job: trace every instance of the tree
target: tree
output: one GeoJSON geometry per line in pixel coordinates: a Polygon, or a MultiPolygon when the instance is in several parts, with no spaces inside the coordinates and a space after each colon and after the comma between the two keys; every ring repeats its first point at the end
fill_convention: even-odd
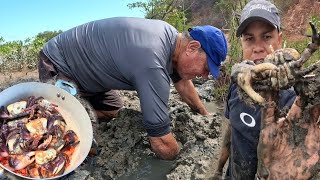
{"type": "Polygon", "coordinates": [[[57,30],[59,31],[46,31],[39,33],[35,36],[35,41],[40,40],[44,40],[46,42],[53,38],[54,37],[62,32],[62,30],[57,30]]]}
{"type": "Polygon", "coordinates": [[[1,36],[0,37],[0,45],[5,42],[4,38],[1,36]]]}
{"type": "Polygon", "coordinates": [[[187,27],[188,23],[188,19],[187,18],[186,13],[190,8],[192,4],[192,2],[190,6],[186,7],[185,8],[185,4],[184,0],[150,0],[146,2],[141,2],[141,1],[128,4],[127,6],[131,9],[136,8],[140,8],[144,11],[145,15],[145,18],[150,19],[159,19],[165,21],[169,23],[175,27],[180,31],[185,31],[187,27]]]}

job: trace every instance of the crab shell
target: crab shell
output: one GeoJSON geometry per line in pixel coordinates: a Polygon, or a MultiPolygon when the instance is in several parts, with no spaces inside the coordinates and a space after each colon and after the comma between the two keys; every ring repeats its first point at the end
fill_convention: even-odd
{"type": "Polygon", "coordinates": [[[42,165],[54,159],[57,155],[57,151],[54,149],[50,148],[50,149],[43,151],[36,151],[35,154],[35,160],[37,164],[42,165]]]}
{"type": "Polygon", "coordinates": [[[45,118],[40,118],[38,119],[32,120],[28,123],[26,125],[27,130],[32,134],[30,135],[40,136],[47,132],[47,119],[45,118]]]}
{"type": "Polygon", "coordinates": [[[7,106],[7,109],[10,115],[12,115],[12,116],[20,114],[25,109],[27,105],[27,101],[18,101],[20,102],[16,102],[11,104],[7,106]]]}

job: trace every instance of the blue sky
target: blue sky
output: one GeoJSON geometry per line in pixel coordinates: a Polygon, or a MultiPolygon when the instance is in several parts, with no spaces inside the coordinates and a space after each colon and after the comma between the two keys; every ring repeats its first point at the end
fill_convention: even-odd
{"type": "Polygon", "coordinates": [[[3,37],[5,41],[24,40],[27,38],[31,38],[41,32],[46,31],[63,30],[61,31],[67,30],[73,27],[90,21],[110,17],[120,16],[143,17],[145,16],[141,9],[129,9],[126,5],[133,2],[142,1],[140,0],[2,0],[0,3],[0,37],[3,37]]]}

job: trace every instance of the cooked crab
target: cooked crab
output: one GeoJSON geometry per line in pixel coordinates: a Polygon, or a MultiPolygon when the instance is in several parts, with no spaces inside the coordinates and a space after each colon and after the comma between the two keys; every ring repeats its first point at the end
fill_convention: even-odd
{"type": "Polygon", "coordinates": [[[79,143],[79,139],[74,131],[68,129],[67,125],[63,117],[55,108],[58,106],[41,97],[30,96],[26,101],[22,100],[0,108],[0,119],[2,123],[0,130],[0,157],[9,160],[2,163],[8,168],[13,171],[26,170],[26,171],[30,177],[41,178],[47,178],[56,176],[62,174],[69,162],[69,157],[71,157],[74,151],[74,149],[79,143]]]}

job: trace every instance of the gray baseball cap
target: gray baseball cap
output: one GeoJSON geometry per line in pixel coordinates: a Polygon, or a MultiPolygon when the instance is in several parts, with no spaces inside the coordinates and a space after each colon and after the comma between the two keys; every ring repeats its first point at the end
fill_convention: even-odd
{"type": "Polygon", "coordinates": [[[250,23],[254,21],[259,20],[264,21],[272,25],[279,30],[280,30],[280,19],[279,15],[278,10],[275,5],[268,1],[264,0],[253,0],[248,3],[247,3],[242,11],[240,20],[240,24],[237,30],[236,35],[238,37],[239,37],[250,23]]]}

